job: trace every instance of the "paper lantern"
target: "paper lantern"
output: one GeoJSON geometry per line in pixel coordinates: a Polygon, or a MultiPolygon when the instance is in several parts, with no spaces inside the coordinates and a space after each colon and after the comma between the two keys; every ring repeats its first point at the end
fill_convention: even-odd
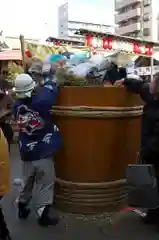
{"type": "Polygon", "coordinates": [[[31,52],[28,50],[26,50],[25,53],[27,57],[31,58],[32,56],[31,52]]]}
{"type": "Polygon", "coordinates": [[[60,46],[61,45],[60,42],[56,42],[55,44],[56,46],[60,46]]]}

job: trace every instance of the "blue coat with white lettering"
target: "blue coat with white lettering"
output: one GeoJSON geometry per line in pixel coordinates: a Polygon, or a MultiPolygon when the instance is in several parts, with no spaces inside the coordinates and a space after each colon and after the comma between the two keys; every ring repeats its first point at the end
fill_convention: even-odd
{"type": "Polygon", "coordinates": [[[47,82],[40,90],[38,94],[34,95],[30,98],[16,100],[13,106],[13,113],[19,128],[19,144],[20,152],[22,160],[27,161],[35,161],[40,159],[45,158],[51,157],[53,153],[57,151],[62,145],[62,139],[58,127],[53,122],[53,117],[50,111],[52,107],[56,102],[56,98],[59,92],[59,90],[56,84],[47,82]]]}

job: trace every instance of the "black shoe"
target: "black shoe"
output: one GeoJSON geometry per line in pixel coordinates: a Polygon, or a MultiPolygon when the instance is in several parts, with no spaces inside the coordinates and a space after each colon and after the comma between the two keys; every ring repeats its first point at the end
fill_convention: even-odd
{"type": "Polygon", "coordinates": [[[153,225],[158,223],[158,220],[157,211],[153,210],[149,210],[146,216],[141,218],[143,223],[149,225],[153,225]]]}
{"type": "Polygon", "coordinates": [[[55,226],[59,223],[59,219],[55,217],[51,218],[50,216],[49,218],[49,212],[50,206],[46,206],[44,210],[43,211],[42,215],[41,216],[38,220],[38,224],[41,226],[46,227],[51,226],[55,226]]]}
{"type": "Polygon", "coordinates": [[[22,203],[18,203],[18,211],[19,209],[18,214],[19,219],[25,219],[23,220],[27,219],[30,213],[30,209],[28,207],[27,209],[27,204],[22,203]]]}
{"type": "Polygon", "coordinates": [[[10,236],[7,236],[3,239],[6,240],[12,240],[10,236]]]}

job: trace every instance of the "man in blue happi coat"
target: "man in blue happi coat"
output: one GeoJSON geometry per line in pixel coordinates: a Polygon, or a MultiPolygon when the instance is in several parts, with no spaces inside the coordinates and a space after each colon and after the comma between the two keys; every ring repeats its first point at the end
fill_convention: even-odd
{"type": "Polygon", "coordinates": [[[57,151],[61,147],[62,141],[58,126],[53,123],[53,118],[51,112],[52,105],[56,104],[56,97],[58,96],[59,90],[55,79],[51,71],[51,64],[44,64],[46,65],[41,67],[41,74],[38,75],[42,81],[36,81],[37,77],[33,78],[30,74],[20,74],[15,80],[15,90],[17,98],[13,106],[13,111],[19,130],[19,145],[20,153],[23,165],[23,187],[20,193],[18,204],[19,216],[20,219],[26,219],[29,215],[30,212],[29,203],[33,196],[36,207],[36,211],[38,216],[38,223],[43,226],[55,225],[58,223],[58,219],[54,216],[53,218],[49,216],[49,210],[53,202],[53,197],[55,178],[55,172],[53,158],[53,153],[57,151]],[[39,87],[39,82],[42,83],[39,87]],[[32,190],[35,186],[35,191],[32,190]]]}

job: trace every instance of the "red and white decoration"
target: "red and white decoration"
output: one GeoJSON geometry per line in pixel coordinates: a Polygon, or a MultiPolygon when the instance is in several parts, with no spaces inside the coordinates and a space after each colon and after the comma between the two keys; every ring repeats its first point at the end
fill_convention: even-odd
{"type": "Polygon", "coordinates": [[[137,42],[130,42],[127,40],[112,39],[107,37],[103,37],[86,36],[86,40],[87,46],[89,46],[93,48],[95,53],[96,51],[96,49],[111,50],[121,50],[121,51],[130,53],[139,54],[147,56],[151,56],[152,54],[153,47],[151,45],[147,44],[141,44],[137,42]]]}

